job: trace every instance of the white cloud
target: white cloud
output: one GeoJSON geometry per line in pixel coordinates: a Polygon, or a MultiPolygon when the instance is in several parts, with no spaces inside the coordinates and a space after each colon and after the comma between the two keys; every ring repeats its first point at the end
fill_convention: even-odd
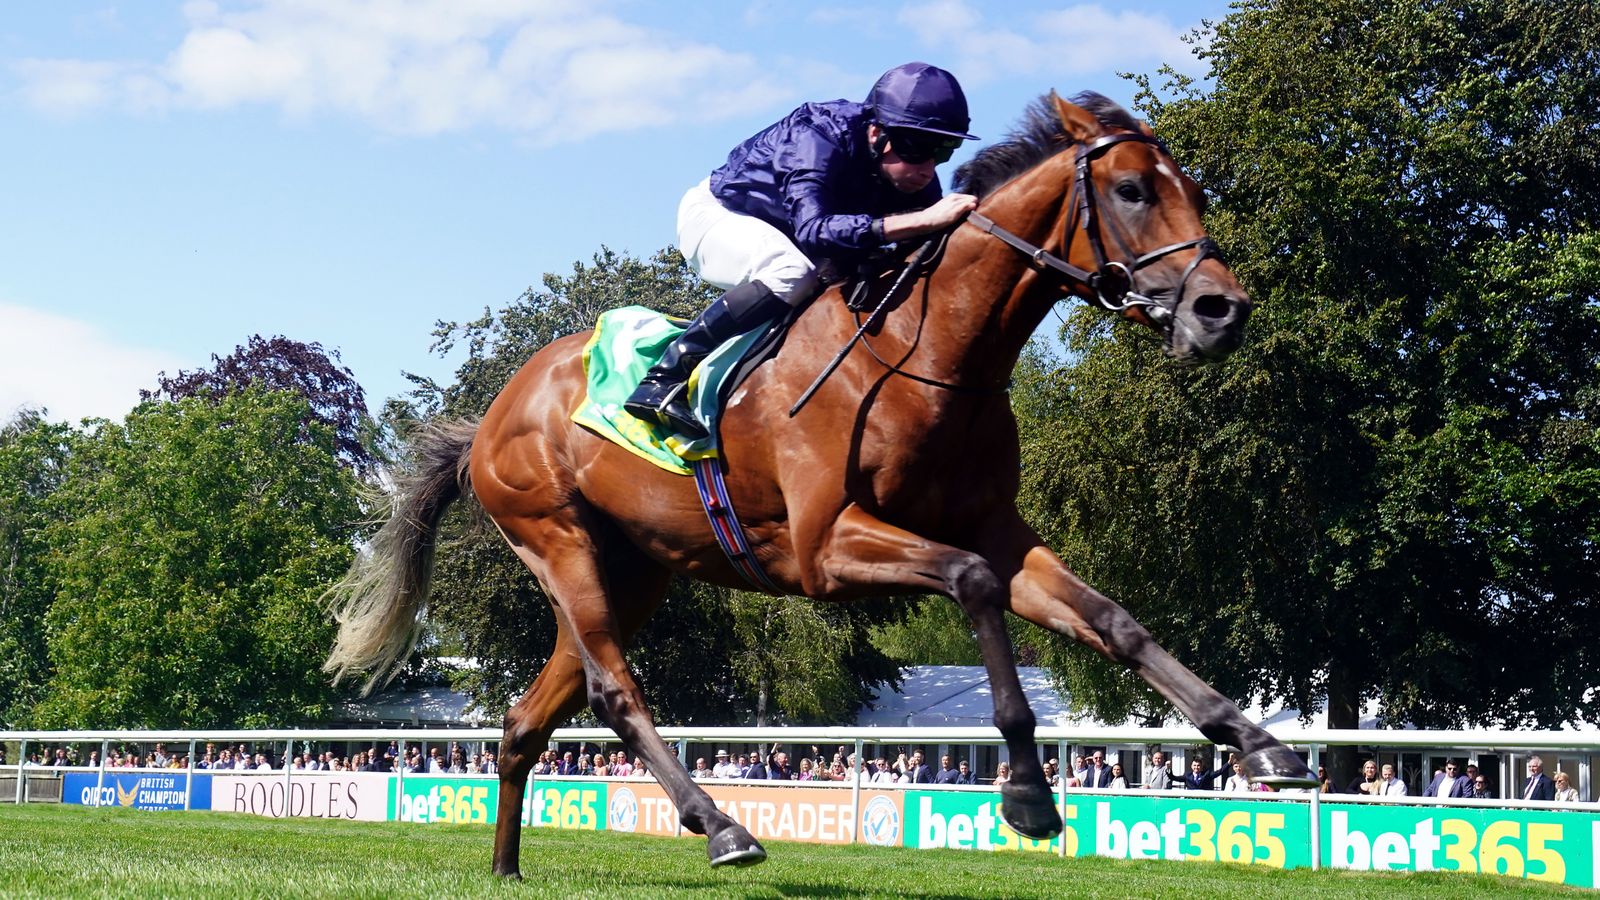
{"type": "Polygon", "coordinates": [[[57,59],[29,59],[13,65],[23,82],[22,96],[34,106],[64,116],[104,108],[145,112],[163,108],[226,109],[247,105],[275,106],[290,116],[338,115],[359,118],[390,132],[430,134],[484,127],[522,133],[547,143],[680,120],[702,121],[745,114],[788,98],[795,87],[771,76],[754,56],[630,24],[597,4],[551,0],[257,0],[242,9],[225,10],[209,0],[197,0],[184,6],[189,31],[162,61],[135,62],[57,59]]]}
{"type": "Polygon", "coordinates": [[[55,116],[71,116],[97,108],[126,105],[134,91],[129,81],[139,75],[138,67],[122,63],[101,61],[28,59],[14,63],[13,68],[22,81],[21,96],[30,105],[55,116]]]}
{"type": "Polygon", "coordinates": [[[1075,5],[1039,14],[1008,26],[987,21],[982,11],[964,0],[932,0],[901,6],[898,20],[928,46],[952,54],[949,65],[965,81],[976,83],[1017,75],[1065,76],[1116,69],[1131,70],[1164,62],[1192,74],[1204,71],[1182,39],[1192,25],[1176,25],[1165,17],[1126,9],[1114,12],[1095,4],[1075,5]]]}
{"type": "Polygon", "coordinates": [[[173,357],[158,351],[123,344],[100,328],[69,318],[14,304],[0,302],[0,422],[8,421],[22,407],[46,408],[52,420],[76,422],[83,417],[121,418],[138,402],[140,389],[153,387],[160,372],[176,373],[182,365],[173,357]]]}

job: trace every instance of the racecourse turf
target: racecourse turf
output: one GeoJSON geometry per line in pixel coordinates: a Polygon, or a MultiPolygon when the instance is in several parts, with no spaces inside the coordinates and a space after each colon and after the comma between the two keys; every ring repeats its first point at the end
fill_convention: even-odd
{"type": "Polygon", "coordinates": [[[459,897],[828,897],[990,897],[994,898],[1127,897],[1474,897],[1493,892],[1585,891],[1497,877],[1435,873],[1403,875],[1323,871],[1280,871],[1225,864],[1114,861],[1094,858],[1068,859],[1030,854],[916,850],[769,842],[769,862],[751,869],[710,869],[703,839],[523,829],[521,883],[504,882],[490,875],[491,827],[271,819],[216,812],[162,812],[33,804],[18,807],[0,804],[0,897],[459,897]]]}

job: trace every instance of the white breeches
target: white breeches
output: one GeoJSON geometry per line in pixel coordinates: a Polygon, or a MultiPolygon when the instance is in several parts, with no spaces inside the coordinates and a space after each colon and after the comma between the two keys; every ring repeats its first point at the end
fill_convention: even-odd
{"type": "Polygon", "coordinates": [[[681,200],[677,220],[678,245],[691,267],[703,280],[725,290],[757,279],[792,306],[813,297],[817,281],[815,267],[787,236],[763,220],[727,209],[711,194],[708,177],[690,189],[681,200]]]}

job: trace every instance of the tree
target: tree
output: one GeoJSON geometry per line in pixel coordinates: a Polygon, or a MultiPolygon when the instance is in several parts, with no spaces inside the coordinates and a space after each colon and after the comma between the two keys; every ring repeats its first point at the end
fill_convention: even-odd
{"type": "MultiPolygon", "coordinates": [[[[1030,514],[1080,573],[1128,606],[1174,653],[1233,697],[1285,702],[1309,714],[1327,701],[1331,726],[1355,728],[1363,701],[1376,701],[1382,720],[1423,725],[1553,725],[1597,714],[1593,636],[1600,619],[1600,193],[1600,24],[1594,4],[1337,0],[1320,4],[1246,2],[1217,26],[1207,50],[1214,85],[1208,89],[1172,75],[1163,95],[1143,81],[1142,107],[1177,158],[1213,195],[1207,225],[1258,302],[1247,346],[1227,366],[1186,373],[1162,363],[1155,348],[1096,317],[1074,315],[1067,332],[1072,364],[1036,367],[1023,381],[1030,514]]],[[[1048,642],[1044,651],[1074,691],[1106,713],[1164,712],[1149,694],[1088,656],[1048,642]]]]}
{"type": "Polygon", "coordinates": [[[506,383],[537,350],[559,338],[591,328],[602,311],[635,304],[677,317],[692,318],[718,294],[700,282],[680,253],[670,247],[644,261],[602,247],[589,264],[575,263],[570,277],[547,272],[542,281],[543,291],[530,286],[518,299],[495,314],[486,308],[482,317],[465,323],[437,322],[433,349],[442,356],[452,351],[458,342],[466,345],[468,354],[451,385],[441,385],[420,376],[407,375],[417,386],[409,403],[399,410],[399,420],[413,420],[441,413],[452,416],[481,416],[506,383]]]}
{"type": "Polygon", "coordinates": [[[50,673],[46,645],[45,616],[56,594],[46,563],[50,547],[46,534],[55,517],[50,504],[64,477],[77,435],[68,425],[48,422],[40,412],[24,410],[0,430],[0,727],[19,727],[45,692],[50,673]]]}
{"type": "MultiPolygon", "coordinates": [[[[753,596],[675,578],[661,609],[642,629],[628,655],[658,721],[665,724],[725,723],[761,713],[786,721],[842,721],[872,695],[877,683],[898,681],[898,665],[873,646],[866,629],[903,616],[903,604],[867,604],[822,609],[799,599],[760,598],[761,609],[775,612],[772,621],[735,627],[753,596]],[[834,648],[839,654],[821,661],[818,647],[834,648]]],[[[443,354],[463,342],[469,354],[449,386],[414,377],[417,389],[407,401],[390,405],[385,415],[401,435],[426,416],[480,417],[513,374],[540,348],[558,338],[590,328],[600,312],[633,303],[674,315],[694,316],[715,294],[698,281],[677,250],[665,249],[644,262],[603,248],[588,265],[576,264],[570,276],[545,275],[542,290],[531,288],[507,308],[467,323],[438,323],[436,349],[443,354]]],[[[455,681],[491,717],[519,697],[541,669],[556,632],[548,598],[475,506],[461,503],[448,512],[437,553],[426,647],[446,647],[477,660],[477,666],[456,676],[455,681]]]]}
{"type": "Polygon", "coordinates": [[[296,394],[249,388],[223,396],[143,403],[120,424],[105,422],[79,442],[51,502],[49,577],[59,592],[45,619],[52,674],[47,694],[35,709],[33,720],[42,727],[252,727],[322,717],[331,692],[319,666],[332,644],[333,628],[318,598],[350,563],[361,517],[357,481],[337,458],[337,438],[296,394]]]}
{"type": "Polygon", "coordinates": [[[231,392],[254,386],[271,391],[290,391],[303,397],[309,405],[311,419],[327,425],[335,434],[338,458],[363,478],[372,478],[377,473],[377,429],[366,407],[365,394],[349,368],[339,365],[339,351],[327,351],[318,343],[305,344],[279,335],[267,339],[255,334],[225,358],[212,354],[212,368],[178,372],[174,377],[160,372],[156,391],[141,391],[142,400],[176,400],[203,395],[217,402],[231,392]]]}
{"type": "MultiPolygon", "coordinates": [[[[972,666],[981,665],[982,661],[970,620],[956,603],[944,596],[930,596],[914,601],[905,620],[872,627],[871,634],[873,643],[888,657],[904,665],[953,665],[972,666]]],[[[1019,665],[1028,661],[1019,655],[1019,665]]]]}

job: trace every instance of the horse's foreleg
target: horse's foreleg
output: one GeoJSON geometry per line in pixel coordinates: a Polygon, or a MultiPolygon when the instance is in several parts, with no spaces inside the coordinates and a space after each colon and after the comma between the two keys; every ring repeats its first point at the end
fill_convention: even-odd
{"type": "Polygon", "coordinates": [[[1163,649],[1143,626],[1118,605],[1077,578],[1025,523],[1018,519],[987,531],[994,548],[987,554],[1010,579],[1010,608],[1019,616],[1045,628],[1078,640],[1111,660],[1127,665],[1188,717],[1213,742],[1241,749],[1246,773],[1255,781],[1284,786],[1315,785],[1316,781],[1300,758],[1258,725],[1249,721],[1238,708],[1163,649]]]}
{"type": "Polygon", "coordinates": [[[1014,777],[1003,788],[1002,816],[1016,831],[1033,838],[1047,838],[1060,832],[1062,824],[1041,766],[1034,739],[1035,719],[1021,686],[1012,647],[1003,619],[1006,597],[1003,585],[987,562],[979,555],[928,540],[890,525],[852,505],[835,522],[820,558],[826,580],[824,594],[861,586],[933,591],[949,595],[965,610],[973,624],[994,697],[994,724],[1007,742],[1014,777]]]}

